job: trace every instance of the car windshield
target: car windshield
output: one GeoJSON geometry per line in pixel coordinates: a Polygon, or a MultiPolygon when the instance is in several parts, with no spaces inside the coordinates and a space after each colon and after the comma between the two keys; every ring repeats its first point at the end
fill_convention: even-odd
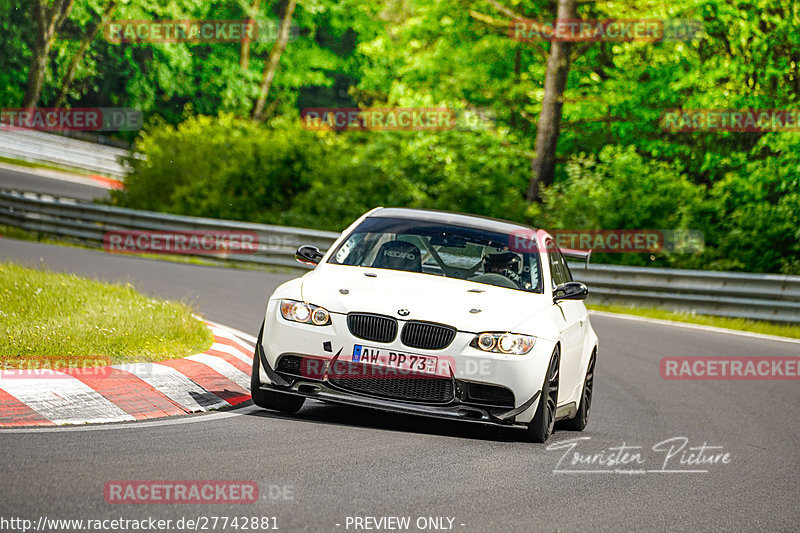
{"type": "Polygon", "coordinates": [[[397,270],[441,276],[530,292],[542,292],[539,257],[536,249],[530,249],[523,253],[509,250],[510,234],[422,220],[376,217],[369,217],[362,222],[333,253],[329,262],[335,264],[397,270]]]}

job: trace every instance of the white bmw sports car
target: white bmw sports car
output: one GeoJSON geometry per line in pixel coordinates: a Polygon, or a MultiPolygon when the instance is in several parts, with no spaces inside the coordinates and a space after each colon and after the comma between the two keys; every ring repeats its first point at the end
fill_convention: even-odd
{"type": "Polygon", "coordinates": [[[326,254],[309,245],[298,248],[296,259],[316,266],[312,272],[279,286],[270,298],[254,355],[251,389],[254,404],[286,413],[298,412],[307,398],[335,403],[524,429],[529,440],[544,442],[553,431],[556,420],[564,429],[582,430],[588,422],[598,341],[582,301],[589,292],[584,284],[573,281],[564,256],[588,259],[588,252],[561,252],[547,232],[504,221],[460,214],[396,208],[377,208],[362,216],[341,235],[326,254]]]}

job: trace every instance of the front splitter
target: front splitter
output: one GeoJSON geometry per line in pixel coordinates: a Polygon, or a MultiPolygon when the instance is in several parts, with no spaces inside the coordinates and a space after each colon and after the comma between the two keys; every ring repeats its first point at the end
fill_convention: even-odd
{"type": "Polygon", "coordinates": [[[538,399],[540,392],[536,393],[533,398],[518,408],[498,414],[493,413],[483,407],[455,401],[449,404],[432,406],[428,405],[399,402],[377,397],[356,395],[338,390],[329,386],[325,382],[307,381],[298,381],[289,387],[280,387],[262,384],[261,390],[281,393],[338,404],[368,408],[397,413],[445,419],[489,425],[499,427],[527,429],[527,424],[513,422],[513,418],[518,414],[524,411],[538,399]]]}

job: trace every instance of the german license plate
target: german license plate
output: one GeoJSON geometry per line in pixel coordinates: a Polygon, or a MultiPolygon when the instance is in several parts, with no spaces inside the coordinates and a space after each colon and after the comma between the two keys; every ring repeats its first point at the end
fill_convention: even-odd
{"type": "Polygon", "coordinates": [[[438,362],[438,358],[435,356],[413,354],[380,348],[370,347],[356,344],[354,347],[352,361],[372,364],[411,372],[415,372],[431,374],[436,374],[438,362]]]}

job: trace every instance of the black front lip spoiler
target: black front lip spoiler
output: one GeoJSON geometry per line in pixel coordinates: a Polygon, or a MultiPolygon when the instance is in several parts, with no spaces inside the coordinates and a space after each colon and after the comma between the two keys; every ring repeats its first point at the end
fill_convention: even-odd
{"type": "Polygon", "coordinates": [[[260,390],[278,392],[332,403],[376,409],[398,413],[439,418],[506,427],[526,428],[527,424],[513,422],[514,417],[527,409],[537,400],[541,392],[537,393],[523,405],[512,410],[499,414],[494,414],[485,408],[469,404],[464,404],[455,399],[451,404],[435,406],[398,402],[376,397],[351,394],[330,387],[324,382],[299,380],[292,387],[284,387],[262,384],[260,390]]]}
{"type": "Polygon", "coordinates": [[[450,404],[433,406],[420,404],[411,404],[370,396],[352,394],[330,387],[326,380],[316,381],[297,380],[292,384],[273,370],[267,361],[262,344],[263,324],[256,345],[260,363],[272,384],[261,384],[260,390],[279,392],[333,403],[370,408],[399,413],[440,418],[506,427],[526,428],[527,424],[514,422],[514,418],[529,408],[539,397],[542,391],[538,391],[520,407],[498,413],[496,408],[491,411],[484,407],[460,402],[456,397],[450,404]]]}

